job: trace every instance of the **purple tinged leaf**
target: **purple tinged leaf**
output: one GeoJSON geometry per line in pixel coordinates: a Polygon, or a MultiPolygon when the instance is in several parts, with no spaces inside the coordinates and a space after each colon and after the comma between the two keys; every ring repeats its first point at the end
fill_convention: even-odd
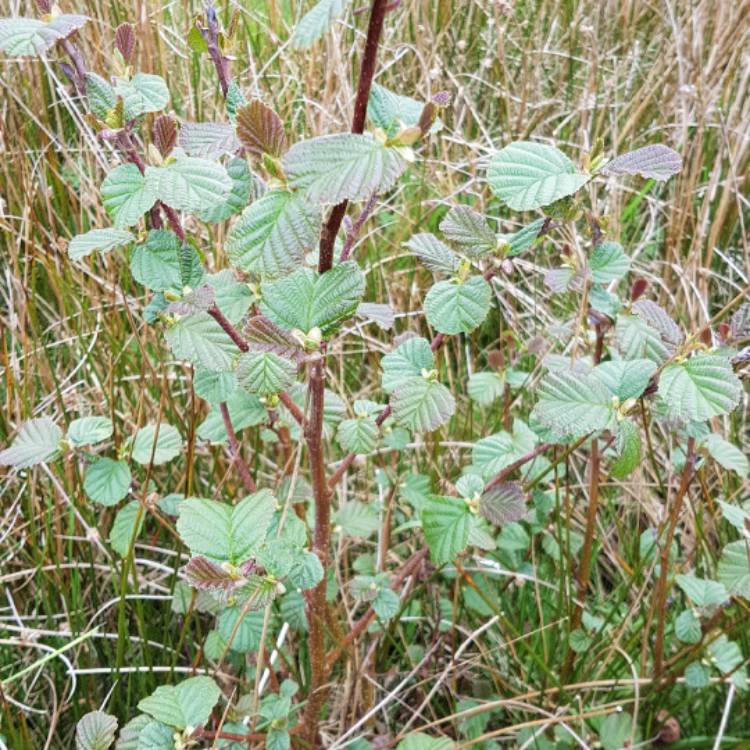
{"type": "Polygon", "coordinates": [[[275,353],[280,356],[292,359],[298,362],[304,358],[304,353],[298,340],[288,332],[279,327],[266,317],[262,315],[256,315],[249,319],[245,329],[245,337],[250,351],[275,353]]]}
{"type": "Polygon", "coordinates": [[[732,340],[743,339],[750,337],[750,303],[745,303],[739,307],[730,320],[729,332],[732,340]]]}
{"type": "Polygon", "coordinates": [[[651,178],[662,181],[680,172],[682,168],[682,160],[680,155],[672,149],[661,144],[653,144],[627,153],[617,157],[607,164],[602,170],[603,174],[619,175],[626,174],[639,174],[646,178],[651,178]]]}
{"type": "Polygon", "coordinates": [[[155,145],[163,157],[169,156],[177,142],[177,125],[174,119],[168,115],[161,115],[154,120],[153,133],[153,140],[155,145]]]}
{"type": "Polygon", "coordinates": [[[198,589],[216,589],[227,590],[238,584],[242,579],[233,576],[224,568],[202,556],[197,556],[190,559],[184,569],[185,576],[190,585],[198,589]]]}
{"type": "Polygon", "coordinates": [[[170,303],[167,309],[168,313],[180,315],[191,315],[197,312],[207,310],[215,303],[215,291],[213,287],[206,284],[188,293],[180,300],[170,303]]]}
{"type": "Polygon", "coordinates": [[[123,23],[115,30],[115,43],[118,50],[124,59],[126,63],[130,63],[135,49],[136,39],[134,27],[128,23],[123,23]]]}
{"type": "Polygon", "coordinates": [[[237,134],[243,146],[254,158],[262,158],[265,153],[274,157],[279,157],[286,149],[286,139],[282,122],[277,113],[258,99],[254,99],[237,111],[237,134]]]}
{"type": "Polygon", "coordinates": [[[365,319],[365,322],[375,322],[382,330],[389,330],[393,327],[395,320],[395,315],[391,306],[387,304],[369,303],[361,303],[357,309],[357,315],[365,319]]]}
{"type": "Polygon", "coordinates": [[[480,514],[494,525],[500,525],[521,520],[526,515],[526,497],[520,484],[516,482],[502,482],[485,491],[480,500],[480,514]]]}
{"type": "Polygon", "coordinates": [[[639,299],[631,305],[633,311],[652,328],[658,332],[665,344],[669,345],[672,351],[681,345],[684,339],[684,334],[679,327],[665,310],[659,305],[651,300],[643,299],[639,299]]]}
{"type": "Polygon", "coordinates": [[[216,159],[225,154],[233,154],[239,149],[241,144],[235,133],[234,127],[228,123],[195,123],[187,122],[182,124],[178,138],[178,142],[188,155],[212,159],[216,159]]]}

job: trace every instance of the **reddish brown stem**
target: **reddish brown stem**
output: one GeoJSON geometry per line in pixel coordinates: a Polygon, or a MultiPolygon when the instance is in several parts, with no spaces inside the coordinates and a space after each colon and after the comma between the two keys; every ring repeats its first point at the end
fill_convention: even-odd
{"type": "MultiPolygon", "coordinates": [[[[330,669],[350,645],[356,642],[376,616],[375,610],[371,607],[362,617],[353,624],[349,632],[337,646],[327,657],[327,665],[330,669]]],[[[391,589],[395,591],[400,587],[407,577],[411,575],[428,555],[429,549],[424,547],[413,554],[394,575],[391,582],[391,589]]]]}
{"type": "Polygon", "coordinates": [[[208,4],[206,7],[207,29],[203,30],[202,34],[207,44],[209,55],[216,70],[223,96],[226,100],[228,93],[230,79],[229,68],[229,60],[221,52],[219,45],[219,36],[220,30],[215,8],[208,4]]]}
{"type": "Polygon", "coordinates": [[[695,438],[691,437],[688,440],[686,458],[677,492],[669,514],[669,523],[666,536],[661,543],[659,576],[653,598],[652,613],[656,613],[657,618],[657,627],[654,645],[654,677],[657,681],[661,676],[663,669],[664,635],[666,614],[666,606],[667,584],[670,569],[669,560],[669,553],[680,516],[683,503],[693,477],[696,459],[695,448],[695,438]]]}
{"type": "MultiPolygon", "coordinates": [[[[387,0],[373,0],[371,8],[367,34],[360,72],[352,122],[351,132],[357,134],[363,133],[366,120],[367,106],[377,61],[377,53],[388,4],[387,0]]],[[[335,241],[349,202],[345,200],[333,207],[321,233],[319,260],[319,269],[321,273],[331,268],[333,261],[333,254],[335,241]]]]}
{"type": "Polygon", "coordinates": [[[308,623],[308,642],[311,665],[311,678],[303,722],[306,729],[306,739],[313,744],[317,743],[319,717],[327,696],[327,682],[328,672],[326,664],[325,639],[325,616],[327,605],[326,596],[328,561],[328,549],[330,545],[330,494],[325,475],[325,459],[322,439],[325,373],[323,355],[311,364],[309,388],[310,402],[310,414],[305,426],[305,438],[308,451],[314,499],[315,519],[313,550],[319,558],[324,572],[322,579],[315,588],[306,592],[306,611],[308,623]]]}
{"type": "Polygon", "coordinates": [[[213,305],[208,308],[208,312],[219,324],[239,349],[243,352],[249,351],[249,346],[239,333],[216,305],[213,305]]]}
{"type": "Polygon", "coordinates": [[[241,455],[238,441],[236,435],[226,403],[222,402],[220,405],[220,410],[229,441],[230,453],[233,462],[236,466],[241,479],[246,490],[252,493],[257,490],[256,484],[252,477],[248,467],[241,455]]]}
{"type": "MultiPolygon", "coordinates": [[[[334,488],[344,475],[349,467],[356,457],[356,453],[349,453],[341,462],[337,469],[331,476],[328,482],[329,488],[334,488]]],[[[392,408],[389,404],[379,414],[375,421],[378,426],[382,425],[384,421],[388,418],[392,412],[392,408]]]]}

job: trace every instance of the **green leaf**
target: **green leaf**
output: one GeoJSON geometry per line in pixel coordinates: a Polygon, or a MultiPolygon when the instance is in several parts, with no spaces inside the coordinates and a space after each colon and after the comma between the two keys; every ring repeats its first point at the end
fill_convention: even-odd
{"type": "Polygon", "coordinates": [[[440,281],[431,288],[423,302],[427,320],[437,331],[447,334],[468,333],[478,327],[485,319],[490,309],[492,292],[489,283],[481,276],[472,276],[464,282],[440,281]]]}
{"type": "Polygon", "coordinates": [[[471,375],[467,385],[467,391],[470,398],[483,406],[488,406],[503,395],[505,390],[505,379],[502,374],[495,372],[479,372],[471,375]]]}
{"type": "Polygon", "coordinates": [[[154,185],[157,197],[172,208],[197,214],[217,208],[223,205],[230,194],[233,184],[225,168],[220,164],[198,157],[181,156],[161,167],[146,167],[146,181],[154,185]]]}
{"type": "Polygon", "coordinates": [[[514,233],[498,235],[497,239],[505,248],[505,255],[508,257],[514,257],[519,255],[533,245],[537,239],[545,223],[545,219],[541,218],[534,221],[514,233]]]}
{"type": "Polygon", "coordinates": [[[637,315],[617,315],[615,330],[615,336],[618,348],[622,355],[626,360],[645,358],[654,362],[659,366],[673,354],[674,349],[664,342],[658,331],[637,315]]]}
{"type": "Polygon", "coordinates": [[[116,95],[123,98],[124,121],[132,120],[144,114],[163,110],[170,102],[170,94],[164,79],[157,75],[138,73],[132,79],[122,78],[116,79],[114,90],[116,95]]]}
{"type": "Polygon", "coordinates": [[[538,389],[538,402],[531,416],[561,436],[580,436],[612,426],[615,414],[612,402],[612,395],[606,386],[592,376],[562,370],[549,373],[541,382],[538,389]]]}
{"type": "Polygon", "coordinates": [[[178,359],[186,360],[205,369],[222,371],[231,369],[238,350],[233,341],[215,319],[205,311],[181,318],[166,331],[165,336],[174,356],[178,359]]]}
{"type": "Polygon", "coordinates": [[[742,387],[729,362],[725,357],[711,354],[697,354],[683,363],[667,365],[662,372],[659,381],[658,393],[665,402],[670,415],[674,418],[692,421],[703,421],[732,412],[739,402],[742,387]]]}
{"type": "Polygon", "coordinates": [[[340,505],[334,516],[334,522],[344,535],[366,539],[378,531],[380,524],[378,513],[371,504],[357,501],[348,501],[340,505]]]}
{"type": "Polygon", "coordinates": [[[733,672],[744,660],[742,652],[737,643],[728,640],[727,636],[723,634],[708,645],[708,653],[714,667],[719,670],[722,674],[727,674],[733,672]]]}
{"type": "Polygon", "coordinates": [[[161,229],[150,231],[145,242],[136,246],[132,254],[130,264],[131,272],[135,280],[154,291],[175,290],[182,292],[184,286],[198,286],[204,274],[197,252],[189,245],[183,245],[177,236],[172,231],[161,229]]]}
{"type": "Polygon", "coordinates": [[[411,237],[406,246],[422,263],[428,269],[434,273],[451,275],[458,269],[459,259],[447,245],[430,233],[419,233],[411,237]]]}
{"type": "Polygon", "coordinates": [[[222,202],[198,212],[198,217],[203,221],[211,223],[221,222],[240,212],[259,194],[260,184],[250,171],[246,161],[242,158],[233,158],[227,164],[226,171],[231,181],[231,187],[230,191],[222,202]]]}
{"type": "Polygon", "coordinates": [[[265,396],[277,393],[290,387],[296,378],[297,372],[297,365],[288,359],[269,352],[249,352],[242,355],[239,359],[236,373],[239,384],[251,393],[261,396],[265,396]]]}
{"type": "Polygon", "coordinates": [[[733,471],[743,477],[747,477],[750,468],[750,464],[747,457],[740,448],[716,434],[710,434],[705,442],[706,448],[713,459],[726,470],[733,471]]]}
{"type": "Polygon", "coordinates": [[[125,497],[129,490],[132,479],[130,468],[126,462],[104,457],[99,458],[86,469],[84,479],[84,491],[87,497],[91,500],[105,506],[113,506],[125,497]]]}
{"type": "Polygon", "coordinates": [[[457,555],[465,549],[468,543],[469,531],[471,524],[471,514],[465,501],[454,498],[438,496],[430,496],[422,509],[422,525],[432,560],[437,564],[444,564],[453,561],[457,555]]]}
{"type": "Polygon", "coordinates": [[[641,462],[641,439],[639,429],[629,420],[624,420],[618,424],[615,446],[617,460],[610,466],[610,472],[616,479],[623,479],[630,475],[641,462]]]}
{"type": "Polygon", "coordinates": [[[69,426],[67,434],[67,440],[77,447],[94,444],[107,440],[113,434],[113,426],[110,418],[90,416],[77,419],[72,421],[69,426]]]}
{"type": "Polygon", "coordinates": [[[234,325],[239,324],[255,300],[255,296],[248,285],[237,280],[234,273],[229,269],[225,269],[216,273],[208,274],[205,278],[206,283],[213,289],[215,304],[227,319],[234,325]]]}
{"type": "MultiPolygon", "coordinates": [[[[413,127],[418,125],[425,104],[410,97],[397,94],[374,82],[369,95],[367,112],[368,118],[376,128],[382,129],[388,137],[394,137],[402,127],[413,127]]],[[[430,132],[438,130],[443,126],[438,120],[432,127],[430,132]]]]}
{"type": "Polygon", "coordinates": [[[682,642],[690,644],[695,644],[701,642],[702,632],[700,621],[691,609],[682,611],[676,618],[674,625],[675,633],[676,637],[682,642]]]}
{"type": "Polygon", "coordinates": [[[220,372],[201,369],[196,369],[195,375],[193,381],[193,387],[196,395],[212,404],[218,404],[227,401],[235,392],[239,386],[234,372],[220,372]]]}
{"type": "Polygon", "coordinates": [[[682,159],[676,151],[662,144],[652,144],[619,156],[611,161],[602,169],[602,173],[615,175],[628,174],[639,174],[643,177],[663,181],[682,170],[682,159]]]}
{"type": "Polygon", "coordinates": [[[0,49],[12,56],[41,56],[56,43],[83,26],[89,19],[83,15],[62,14],[48,21],[30,18],[16,17],[0,19],[0,49]]]}
{"type": "Polygon", "coordinates": [[[221,696],[221,691],[213,679],[207,676],[198,676],[187,679],[175,686],[168,685],[159,687],[148,697],[139,701],[138,708],[164,724],[182,730],[189,726],[195,727],[205,724],[208,720],[214,707],[221,696]]]}
{"type": "MultiPolygon", "coordinates": [[[[252,395],[239,388],[226,399],[227,408],[236,433],[245,428],[258,425],[266,421],[268,417],[267,409],[259,400],[257,396],[252,395]]],[[[211,410],[206,418],[198,427],[197,434],[199,438],[215,443],[222,443],[228,439],[220,409],[217,405],[211,410]]]]}
{"type": "Polygon", "coordinates": [[[246,561],[259,549],[264,540],[276,507],[276,501],[269,490],[264,489],[247,496],[234,506],[198,498],[188,498],[182,503],[176,528],[193,555],[201,555],[211,560],[238,564],[246,561]]]}
{"type": "Polygon", "coordinates": [[[93,711],[85,714],[78,722],[76,726],[76,750],[108,750],[114,741],[118,723],[117,718],[102,711],[93,711]]]}
{"type": "Polygon", "coordinates": [[[139,750],[138,745],[139,736],[147,725],[153,721],[146,714],[139,714],[124,725],[120,731],[119,737],[114,750],[139,750]]]}
{"type": "Polygon", "coordinates": [[[744,507],[735,505],[719,500],[719,505],[721,506],[724,519],[728,522],[743,535],[747,538],[750,536],[750,513],[746,510],[747,504],[744,507]]]}
{"type": "Polygon", "coordinates": [[[430,372],[435,366],[434,356],[431,350],[430,344],[426,339],[414,336],[403,341],[391,352],[381,359],[382,377],[382,386],[384,391],[391,393],[408,380],[422,377],[423,371],[430,372]]]}
{"type": "Polygon", "coordinates": [[[496,236],[482,215],[465,205],[460,205],[451,208],[440,223],[440,229],[448,240],[458,245],[461,251],[470,257],[477,258],[495,251],[498,243],[496,236]]]}
{"type": "Polygon", "coordinates": [[[622,750],[632,744],[633,735],[634,729],[633,720],[630,714],[626,712],[609,714],[603,722],[599,731],[599,736],[603,750],[622,750]]]}
{"type": "Polygon", "coordinates": [[[257,650],[260,644],[264,626],[264,613],[260,611],[252,611],[242,615],[242,609],[238,607],[227,607],[220,615],[217,624],[217,630],[226,643],[230,643],[230,649],[235,652],[245,653],[257,650]]]}
{"type": "Polygon", "coordinates": [[[455,401],[450,391],[438,381],[420,377],[408,380],[399,385],[394,392],[391,401],[394,417],[399,423],[413,431],[422,432],[428,432],[436,429],[447,421],[455,412],[455,401]]]}
{"type": "MultiPolygon", "coordinates": [[[[134,750],[174,750],[175,742],[173,729],[159,721],[149,720],[138,736],[137,744],[134,746],[134,750]]],[[[115,750],[120,750],[119,742],[115,750]]]]}
{"type": "Polygon", "coordinates": [[[143,524],[145,514],[142,511],[138,500],[133,500],[121,508],[116,515],[109,536],[109,541],[113,549],[123,557],[127,556],[132,542],[139,534],[143,524]]]}
{"type": "Polygon", "coordinates": [[[292,47],[296,49],[308,49],[329,30],[334,21],[342,16],[350,4],[352,0],[319,0],[301,19],[295,29],[291,39],[292,47]]]}
{"type": "Polygon", "coordinates": [[[174,426],[164,423],[158,424],[149,424],[139,429],[135,436],[132,453],[132,459],[143,465],[160,465],[170,461],[180,454],[182,447],[182,439],[178,430],[174,426]]]}
{"type": "Polygon", "coordinates": [[[721,604],[728,600],[729,595],[724,585],[717,581],[699,578],[692,574],[686,575],[677,575],[675,580],[677,584],[692,602],[696,606],[702,608],[716,606],[721,604]]]}
{"type": "Polygon", "coordinates": [[[356,454],[367,454],[373,451],[377,444],[379,430],[374,418],[356,418],[343,420],[338,426],[337,437],[339,443],[343,449],[356,454]]]}
{"type": "Polygon", "coordinates": [[[24,422],[10,447],[0,452],[0,466],[13,466],[20,469],[48,462],[58,457],[60,453],[60,444],[63,438],[63,434],[59,427],[49,418],[38,418],[24,422]]]}
{"type": "Polygon", "coordinates": [[[190,29],[187,35],[186,40],[189,48],[198,55],[208,53],[209,49],[209,46],[200,29],[197,25],[193,25],[190,29]]]}
{"type": "Polygon", "coordinates": [[[520,420],[514,420],[513,433],[502,431],[477,441],[472,451],[472,462],[479,470],[483,479],[488,480],[513,463],[533,450],[537,443],[536,435],[520,420]]]}
{"type": "Polygon", "coordinates": [[[640,397],[646,388],[656,370],[656,364],[650,359],[636,359],[627,361],[621,360],[608,361],[598,365],[591,371],[591,376],[606,387],[615,396],[622,402],[640,397]]]}
{"type": "Polygon", "coordinates": [[[103,205],[113,220],[116,227],[127,227],[136,224],[143,215],[152,208],[157,199],[157,187],[152,180],[147,180],[141,173],[136,165],[128,163],[117,167],[108,173],[101,186],[101,194],[103,205]]]}
{"type": "Polygon", "coordinates": [[[510,144],[495,154],[491,160],[488,171],[488,182],[493,193],[512,209],[519,211],[530,211],[547,205],[576,192],[589,180],[590,176],[577,172],[573,163],[564,154],[554,147],[529,141],[518,141],[510,144]]]}
{"type": "Polygon", "coordinates": [[[417,732],[408,735],[398,745],[396,750],[454,750],[455,746],[450,739],[442,737],[433,737],[421,732],[417,732]]]}
{"type": "Polygon", "coordinates": [[[93,72],[87,72],[85,75],[85,91],[90,111],[98,118],[104,120],[112,109],[114,109],[117,103],[117,97],[114,87],[105,79],[93,72]]]}
{"type": "Polygon", "coordinates": [[[706,666],[699,662],[693,662],[686,667],[685,672],[685,684],[689,687],[695,689],[700,689],[706,687],[710,684],[710,670],[706,666]]]}
{"type": "Polygon", "coordinates": [[[630,269],[630,258],[624,253],[621,245],[615,242],[602,242],[595,247],[590,259],[589,264],[593,281],[597,284],[607,284],[626,275],[630,269]]]}
{"type": "Polygon", "coordinates": [[[725,546],[717,568],[717,580],[723,584],[729,593],[750,600],[750,562],[749,558],[750,548],[746,540],[741,539],[725,546]]]}
{"type": "Polygon", "coordinates": [[[112,228],[105,229],[94,229],[80,235],[73,237],[68,247],[68,256],[75,261],[87,256],[96,251],[106,253],[115,248],[127,245],[135,239],[134,235],[127,230],[112,228]]]}
{"type": "Polygon", "coordinates": [[[290,187],[302,190],[310,202],[320,204],[337,204],[344,200],[362,200],[374,193],[379,194],[392,188],[408,164],[398,149],[389,147],[367,134],[340,133],[313,138],[296,143],[282,158],[282,165],[290,187]]]}
{"type": "Polygon", "coordinates": [[[480,498],[484,490],[484,482],[480,476],[476,474],[465,474],[456,481],[456,490],[463,498],[472,500],[480,498]]]}
{"type": "Polygon", "coordinates": [[[320,328],[324,336],[334,331],[339,323],[354,314],[364,290],[365,280],[359,266],[353,261],[347,261],[335,266],[329,271],[321,275],[310,269],[304,267],[284,278],[263,283],[261,289],[261,312],[272,321],[286,330],[297,329],[307,334],[315,327],[320,328]]]}
{"type": "Polygon", "coordinates": [[[302,264],[306,252],[313,248],[320,236],[321,212],[319,207],[311,205],[298,193],[277,189],[267,193],[248,207],[232,227],[228,235],[225,248],[232,263],[243,271],[269,277],[280,276],[298,268],[302,264]]]}

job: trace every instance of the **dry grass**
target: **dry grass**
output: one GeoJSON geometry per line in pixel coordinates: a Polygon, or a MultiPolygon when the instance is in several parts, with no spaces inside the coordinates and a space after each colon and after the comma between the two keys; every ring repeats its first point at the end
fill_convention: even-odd
{"type": "MultiPolygon", "coordinates": [[[[413,232],[433,229],[446,202],[471,201],[510,228],[517,222],[489,201],[482,177],[487,154],[510,140],[531,136],[551,139],[575,158],[661,141],[683,154],[684,172],[668,185],[634,182],[592,187],[611,237],[620,240],[687,329],[696,329],[750,281],[748,182],[750,171],[750,2],[744,0],[406,0],[389,16],[378,81],[397,91],[422,97],[446,88],[454,96],[443,134],[387,203],[379,221],[370,221],[358,257],[369,262],[371,288],[405,314],[422,306],[416,292],[425,279],[403,255],[402,244],[413,232]]],[[[143,294],[118,256],[72,264],[64,249],[72,235],[107,222],[96,189],[113,155],[78,127],[80,107],[60,82],[59,67],[2,58],[0,62],[1,175],[0,356],[0,444],[26,419],[43,414],[64,422],[91,411],[115,416],[118,443],[135,427],[158,414],[190,436],[203,414],[186,369],[172,366],[158,330],[142,323],[143,294]]],[[[586,747],[584,715],[639,708],[642,733],[649,737],[661,707],[677,716],[694,748],[716,731],[727,691],[720,686],[697,700],[680,687],[653,695],[648,678],[634,679],[641,656],[640,627],[652,585],[647,571],[629,566],[641,529],[659,522],[663,508],[649,469],[601,514],[594,586],[619,606],[611,633],[565,686],[557,684],[564,652],[566,579],[573,563],[568,557],[542,581],[478,579],[493,600],[466,608],[455,585],[441,602],[431,579],[417,584],[410,620],[391,630],[369,658],[364,648],[348,656],[324,731],[335,748],[362,716],[361,729],[385,735],[438,722],[454,731],[471,713],[458,699],[498,693],[504,701],[481,709],[512,745],[522,727],[565,725],[574,733],[573,746],[586,747]]],[[[79,466],[69,462],[48,474],[40,469],[0,478],[4,514],[0,527],[0,679],[67,642],[54,633],[100,631],[7,693],[7,717],[0,732],[14,738],[13,748],[69,748],[75,720],[113,691],[110,706],[123,717],[159,682],[149,668],[188,672],[200,659],[200,646],[209,626],[198,618],[183,622],[167,611],[177,562],[169,534],[153,521],[130,569],[99,551],[93,537],[108,530],[113,513],[94,509],[83,498],[79,466]]],[[[287,39],[301,5],[295,0],[242,2],[234,68],[241,86],[271,102],[297,135],[346,129],[353,96],[353,76],[363,36],[363,16],[352,16],[310,54],[291,51],[287,39]]],[[[162,74],[171,86],[175,114],[186,119],[225,119],[212,68],[194,59],[183,39],[197,2],[63,0],[64,11],[84,11],[94,19],[80,39],[91,68],[103,73],[111,67],[112,29],[125,19],[138,24],[137,69],[162,74]]],[[[541,272],[561,250],[550,242],[505,282],[502,320],[471,346],[454,340],[446,349],[445,370],[459,388],[468,373],[484,365],[484,352],[511,331],[521,352],[534,336],[555,344],[547,325],[562,309],[541,284],[541,272]]],[[[161,490],[214,496],[238,490],[222,452],[190,441],[197,459],[193,472],[183,461],[156,476],[161,490]]],[[[464,460],[473,416],[465,409],[455,421],[446,455],[437,456],[433,442],[401,458],[400,468],[452,478],[464,460]]],[[[356,383],[362,396],[377,388],[377,360],[389,337],[376,335],[354,365],[331,362],[333,387],[356,383]]],[[[720,487],[717,476],[705,477],[704,497],[695,497],[684,528],[709,561],[719,548],[717,532],[701,508],[720,487]]],[[[584,466],[572,461],[564,499],[573,530],[583,528],[583,510],[574,501],[584,483],[584,466]]],[[[247,432],[248,453],[264,482],[274,486],[282,476],[277,462],[258,458],[258,436],[247,432]]],[[[362,467],[338,494],[372,495],[375,460],[362,467]]],[[[208,266],[222,268],[222,229],[200,230],[208,266]]],[[[747,738],[750,717],[736,699],[731,729],[747,738]]],[[[738,414],[732,427],[741,439],[746,435],[746,413],[738,414]]],[[[341,541],[336,553],[343,558],[363,549],[341,541]]],[[[408,315],[399,326],[422,329],[421,317],[408,315]]],[[[482,434],[498,427],[500,419],[490,414],[482,434]]],[[[29,13],[27,3],[10,2],[11,12],[29,13]]]]}

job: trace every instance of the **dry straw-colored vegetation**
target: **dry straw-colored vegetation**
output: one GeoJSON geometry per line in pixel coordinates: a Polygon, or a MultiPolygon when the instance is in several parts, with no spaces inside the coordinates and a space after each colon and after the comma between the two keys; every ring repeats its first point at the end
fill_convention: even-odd
{"type": "MultiPolygon", "coordinates": [[[[387,18],[376,80],[395,91],[423,98],[445,89],[453,95],[442,133],[365,228],[358,251],[374,296],[392,301],[400,328],[430,333],[419,311],[428,276],[402,248],[415,231],[434,231],[446,205],[469,196],[508,232],[521,224],[491,200],[483,178],[489,153],[514,139],[546,138],[577,159],[590,152],[614,153],[658,140],[682,154],[684,169],[672,182],[624,181],[587,187],[605,219],[606,234],[625,245],[653,298],[669,308],[687,330],[695,331],[750,283],[748,176],[750,172],[750,4],[745,0],[405,0],[387,18]]],[[[642,741],[657,736],[665,716],[674,717],[683,734],[676,747],[741,747],[750,732],[745,696],[727,699],[727,686],[719,683],[696,694],[683,685],[684,646],[669,651],[670,679],[655,690],[646,665],[654,566],[635,566],[642,532],[664,521],[660,479],[646,462],[635,479],[599,510],[591,591],[613,613],[605,635],[570,662],[567,649],[568,583],[578,562],[570,553],[527,577],[474,575],[468,568],[441,585],[426,566],[407,593],[415,602],[406,617],[346,653],[336,673],[330,710],[321,728],[327,747],[341,747],[363,729],[390,742],[407,729],[445,730],[469,748],[472,731],[492,733],[499,747],[535,747],[527,728],[543,729],[559,747],[591,747],[597,719],[623,707],[635,718],[642,741]],[[725,744],[713,745],[726,707],[725,744]]],[[[193,437],[207,407],[193,395],[190,368],[176,366],[158,330],[143,323],[144,294],[116,255],[76,264],[65,253],[73,235],[108,223],[97,189],[114,154],[90,131],[52,53],[49,62],[0,59],[0,232],[0,445],[27,419],[43,414],[63,423],[93,408],[114,419],[117,441],[154,418],[181,426],[189,447],[183,460],[154,470],[161,491],[216,497],[240,491],[226,453],[193,437]]],[[[126,718],[167,673],[186,675],[206,665],[200,650],[209,626],[199,615],[175,616],[169,607],[179,560],[171,523],[154,513],[129,565],[99,548],[114,514],[86,503],[76,461],[0,476],[0,681],[96,626],[96,634],[3,689],[0,737],[12,749],[72,748],[75,722],[110,696],[107,709],[126,718]]],[[[272,104],[293,134],[312,134],[347,130],[367,15],[363,1],[310,53],[291,50],[289,36],[306,3],[295,0],[248,0],[227,3],[240,12],[232,65],[240,87],[272,104]]],[[[93,18],[78,40],[92,70],[109,70],[114,27],[127,19],[137,28],[136,69],[163,75],[171,87],[174,113],[188,121],[226,118],[213,67],[190,52],[184,37],[201,3],[122,0],[62,0],[64,8],[93,18]]],[[[469,374],[486,366],[487,352],[498,349],[507,363],[556,343],[555,320],[576,312],[544,286],[542,272],[558,260],[564,243],[559,235],[516,263],[516,272],[503,280],[502,313],[470,344],[458,337],[445,343],[441,367],[459,393],[469,374]]],[[[448,430],[431,434],[417,447],[363,461],[336,490],[334,505],[349,497],[378,499],[377,470],[430,474],[444,484],[459,472],[478,417],[465,400],[448,430]]],[[[706,469],[691,491],[679,527],[683,554],[715,562],[728,533],[717,522],[713,500],[720,492],[743,501],[749,484],[706,469]]],[[[391,337],[368,328],[368,338],[332,352],[328,386],[353,398],[369,397],[378,386],[378,362],[391,337]]],[[[586,464],[573,458],[559,488],[570,530],[582,533],[585,523],[586,464]]],[[[260,452],[256,430],[244,432],[245,454],[260,483],[275,488],[297,454],[260,452]]],[[[715,623],[750,652],[746,602],[715,623]]],[[[226,266],[220,226],[198,228],[208,268],[226,266]]],[[[340,561],[375,551],[378,543],[341,538],[334,551],[340,561]]],[[[732,417],[731,432],[740,446],[748,445],[745,404],[732,417]]],[[[525,389],[508,396],[513,409],[532,404],[538,366],[525,389]]],[[[501,410],[483,413],[482,435],[501,428],[506,418],[501,410]]],[[[398,564],[420,544],[408,537],[391,553],[398,564]]],[[[335,602],[341,623],[355,620],[350,598],[335,602]]],[[[6,0],[1,14],[34,12],[29,3],[6,0]]],[[[239,673],[236,663],[218,673],[230,693],[239,673]]],[[[286,638],[304,644],[304,634],[292,631],[286,638]]],[[[302,661],[283,665],[295,677],[302,661]]]]}

